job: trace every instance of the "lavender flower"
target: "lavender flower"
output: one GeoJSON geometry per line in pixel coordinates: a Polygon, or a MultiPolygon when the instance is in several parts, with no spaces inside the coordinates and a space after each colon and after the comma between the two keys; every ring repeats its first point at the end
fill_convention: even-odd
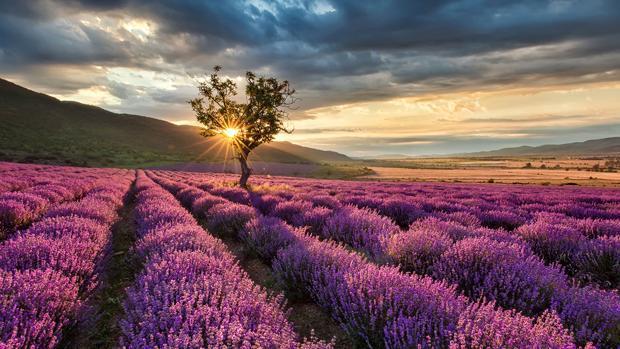
{"type": "Polygon", "coordinates": [[[503,228],[507,230],[513,230],[518,227],[526,223],[527,219],[515,213],[509,211],[503,210],[499,210],[496,209],[482,212],[477,216],[480,220],[482,225],[491,228],[495,229],[499,228],[503,228]]]}
{"type": "Polygon", "coordinates": [[[454,333],[450,342],[450,349],[483,348],[554,348],[559,349],[576,348],[569,331],[563,328],[556,314],[547,312],[542,315],[535,321],[521,315],[515,311],[506,311],[495,309],[493,303],[472,303],[460,315],[458,322],[458,331],[454,333]]]}
{"type": "Polygon", "coordinates": [[[398,264],[403,271],[413,272],[424,275],[432,273],[432,268],[435,263],[441,256],[453,243],[449,237],[437,230],[433,230],[411,229],[412,230],[391,235],[388,239],[386,244],[385,251],[393,263],[398,264]]]}
{"type": "Polygon", "coordinates": [[[585,236],[572,226],[549,223],[543,220],[538,221],[520,227],[517,232],[529,245],[534,252],[541,257],[548,263],[559,262],[563,265],[570,265],[572,259],[577,252],[581,250],[582,246],[586,241],[585,236]]]}
{"type": "Polygon", "coordinates": [[[234,236],[243,228],[246,223],[257,215],[257,212],[252,208],[246,205],[231,203],[224,204],[219,204],[213,207],[208,212],[207,217],[207,224],[208,228],[211,232],[225,236],[227,235],[234,236]]]}
{"type": "Polygon", "coordinates": [[[277,204],[272,211],[271,215],[278,217],[290,224],[298,227],[304,225],[304,214],[309,211],[312,210],[313,206],[311,202],[306,201],[294,200],[286,201],[277,204]]]}
{"type": "Polygon", "coordinates": [[[203,191],[200,195],[196,196],[190,205],[193,214],[202,218],[206,217],[206,213],[214,206],[220,204],[224,204],[228,202],[226,199],[213,195],[203,191]]]}
{"type": "Polygon", "coordinates": [[[78,299],[78,288],[74,281],[60,273],[49,269],[36,269],[21,271],[8,271],[0,270],[0,347],[7,348],[29,347],[36,348],[53,347],[57,345],[61,337],[62,329],[71,323],[71,319],[75,319],[80,303],[78,299]]]}
{"type": "Polygon", "coordinates": [[[434,275],[438,278],[457,284],[460,291],[472,299],[477,299],[483,296],[487,299],[496,301],[501,307],[517,309],[528,315],[537,315],[550,307],[558,290],[568,287],[568,282],[561,270],[546,265],[539,259],[531,254],[520,245],[506,243],[495,241],[485,238],[469,238],[458,242],[444,253],[439,260],[433,267],[434,275]]]}
{"type": "Polygon", "coordinates": [[[249,220],[244,227],[239,233],[239,238],[242,240],[259,255],[266,260],[269,261],[274,258],[279,250],[298,240],[303,236],[304,232],[298,228],[291,227],[279,218],[260,216],[249,220]]]}
{"type": "Polygon", "coordinates": [[[361,249],[373,257],[381,257],[383,254],[383,241],[399,231],[398,227],[388,218],[379,215],[375,212],[367,209],[362,209],[351,206],[346,206],[332,215],[326,222],[321,235],[335,240],[345,242],[355,248],[361,249]]]}
{"type": "Polygon", "coordinates": [[[620,346],[620,297],[616,291],[606,291],[598,289],[594,287],[588,287],[580,288],[574,287],[564,290],[557,298],[553,307],[557,312],[563,323],[567,328],[571,329],[574,334],[577,344],[584,345],[588,342],[592,342],[600,347],[611,348],[616,348],[620,346]]]}
{"type": "Polygon", "coordinates": [[[620,288],[620,236],[603,236],[586,243],[583,247],[575,256],[572,262],[579,278],[587,282],[592,282],[606,288],[615,289],[620,288]]]}
{"type": "Polygon", "coordinates": [[[252,205],[262,213],[265,214],[270,214],[273,210],[279,203],[283,202],[282,198],[278,196],[267,194],[262,195],[256,195],[252,197],[252,205]]]}
{"type": "Polygon", "coordinates": [[[411,202],[400,199],[389,199],[384,201],[378,208],[378,212],[390,218],[402,229],[406,229],[415,221],[424,217],[428,214],[418,206],[411,202]]]}

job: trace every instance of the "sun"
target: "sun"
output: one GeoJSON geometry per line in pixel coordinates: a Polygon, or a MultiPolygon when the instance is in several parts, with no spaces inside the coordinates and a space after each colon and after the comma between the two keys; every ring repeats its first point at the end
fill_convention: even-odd
{"type": "Polygon", "coordinates": [[[238,135],[239,131],[239,129],[233,128],[227,128],[222,131],[222,134],[228,138],[232,139],[236,137],[238,135]]]}

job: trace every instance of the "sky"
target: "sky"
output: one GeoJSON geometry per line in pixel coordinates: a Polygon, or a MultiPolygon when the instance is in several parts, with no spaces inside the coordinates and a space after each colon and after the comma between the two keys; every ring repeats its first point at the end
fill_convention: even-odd
{"type": "Polygon", "coordinates": [[[180,124],[196,124],[188,100],[197,96],[197,84],[217,65],[223,66],[222,73],[236,81],[242,89],[245,70],[290,81],[299,100],[289,116],[294,132],[277,139],[356,156],[387,154],[426,155],[488,150],[511,146],[572,142],[620,135],[620,0],[430,1],[288,0],[279,1],[137,0],[36,0],[26,1],[0,0],[0,76],[26,87],[62,99],[97,105],[113,111],[154,117],[180,124]]]}

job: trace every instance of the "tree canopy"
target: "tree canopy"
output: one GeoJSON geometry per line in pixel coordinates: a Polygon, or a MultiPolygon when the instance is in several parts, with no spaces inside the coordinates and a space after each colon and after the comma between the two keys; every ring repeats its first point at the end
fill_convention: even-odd
{"type": "Polygon", "coordinates": [[[245,188],[251,171],[246,162],[251,151],[262,144],[271,142],[278,133],[283,132],[289,133],[293,131],[285,126],[285,122],[288,118],[287,110],[296,100],[293,96],[295,92],[287,80],[280,81],[273,77],[258,76],[249,70],[246,74],[245,102],[239,102],[237,95],[237,85],[232,79],[220,77],[221,66],[215,66],[214,71],[206,81],[200,83],[198,87],[200,96],[189,101],[198,121],[204,126],[200,134],[206,137],[221,135],[227,138],[235,152],[235,156],[240,162],[242,173],[239,184],[245,188]]]}

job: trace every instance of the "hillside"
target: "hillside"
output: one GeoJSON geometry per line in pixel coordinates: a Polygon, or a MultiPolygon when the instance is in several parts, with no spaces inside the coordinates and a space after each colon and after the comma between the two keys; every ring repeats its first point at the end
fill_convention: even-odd
{"type": "MultiPolygon", "coordinates": [[[[206,139],[199,135],[199,128],[192,126],[180,126],[164,121],[143,116],[114,113],[94,106],[73,102],[61,101],[50,96],[32,91],[0,78],[0,119],[2,123],[0,130],[0,160],[57,163],[97,166],[134,166],[142,164],[193,161],[221,161],[227,158],[226,143],[221,139],[206,139]]],[[[347,156],[335,152],[313,149],[286,142],[274,142],[256,149],[252,156],[254,160],[291,163],[315,163],[350,160],[347,156]]]]}
{"type": "Polygon", "coordinates": [[[573,155],[588,156],[599,156],[620,155],[620,137],[612,137],[603,139],[589,140],[581,142],[536,146],[524,146],[509,148],[503,148],[497,150],[462,154],[457,154],[460,156],[483,157],[492,156],[569,156],[573,155]]]}

